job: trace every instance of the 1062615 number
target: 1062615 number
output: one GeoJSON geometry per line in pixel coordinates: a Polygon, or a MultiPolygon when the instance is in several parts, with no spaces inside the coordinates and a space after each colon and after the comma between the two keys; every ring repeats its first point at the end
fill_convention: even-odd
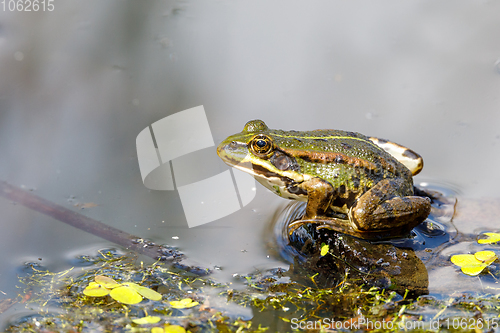
{"type": "Polygon", "coordinates": [[[18,12],[29,12],[50,11],[54,11],[55,9],[54,0],[0,0],[0,7],[3,11],[18,12]]]}
{"type": "Polygon", "coordinates": [[[478,319],[474,318],[448,318],[442,321],[441,320],[442,327],[448,329],[452,328],[456,330],[476,330],[474,329],[484,330],[482,329],[491,330],[489,329],[497,330],[500,326],[499,318],[489,318],[485,319],[481,318],[478,319]]]}

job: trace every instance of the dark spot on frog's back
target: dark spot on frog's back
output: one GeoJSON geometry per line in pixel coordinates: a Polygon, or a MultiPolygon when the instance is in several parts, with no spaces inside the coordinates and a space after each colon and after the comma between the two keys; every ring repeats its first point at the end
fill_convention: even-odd
{"type": "Polygon", "coordinates": [[[359,137],[359,133],[351,132],[346,132],[346,135],[350,137],[358,138],[359,137]]]}
{"type": "Polygon", "coordinates": [[[328,142],[328,140],[323,138],[316,138],[312,140],[315,140],[313,141],[324,142],[328,142]]]}
{"type": "Polygon", "coordinates": [[[360,179],[357,177],[352,177],[352,182],[354,189],[357,189],[360,185],[360,179]]]}
{"type": "Polygon", "coordinates": [[[343,142],[340,144],[343,149],[348,150],[352,148],[352,146],[344,142],[343,142]]]}
{"type": "Polygon", "coordinates": [[[345,161],[342,155],[338,154],[338,156],[337,154],[333,160],[333,162],[338,164],[345,163],[345,161]]]}

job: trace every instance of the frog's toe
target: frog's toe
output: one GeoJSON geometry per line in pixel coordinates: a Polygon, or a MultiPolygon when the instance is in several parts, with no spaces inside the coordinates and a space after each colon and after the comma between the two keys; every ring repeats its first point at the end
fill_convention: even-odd
{"type": "Polygon", "coordinates": [[[316,224],[317,230],[326,229],[335,231],[343,233],[352,234],[353,230],[349,225],[348,221],[340,219],[334,218],[323,219],[319,218],[320,219],[303,219],[295,221],[289,224],[288,229],[290,236],[296,230],[300,227],[306,224],[316,224]]]}
{"type": "Polygon", "coordinates": [[[306,224],[313,222],[310,220],[296,220],[288,225],[288,233],[290,237],[297,229],[306,224]]]}
{"type": "MultiPolygon", "coordinates": [[[[300,219],[302,220],[297,220],[293,222],[288,225],[288,229],[289,235],[292,235],[297,229],[306,224],[321,224],[316,228],[319,228],[325,225],[325,221],[324,220],[316,219],[300,219]]],[[[329,226],[324,226],[327,227],[329,226]]]]}

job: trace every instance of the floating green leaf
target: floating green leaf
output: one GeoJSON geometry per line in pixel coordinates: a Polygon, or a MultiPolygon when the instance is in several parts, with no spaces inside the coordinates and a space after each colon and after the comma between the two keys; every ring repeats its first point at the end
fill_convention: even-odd
{"type": "Polygon", "coordinates": [[[483,244],[487,244],[496,243],[500,241],[500,233],[485,233],[483,234],[489,237],[485,239],[480,239],[479,238],[478,243],[483,244]]]}
{"type": "Polygon", "coordinates": [[[186,298],[179,301],[171,301],[170,303],[173,308],[181,309],[186,308],[190,308],[195,306],[199,304],[199,303],[189,298],[186,298]]]}
{"type": "Polygon", "coordinates": [[[90,282],[88,286],[83,290],[83,294],[90,297],[100,297],[105,296],[109,294],[110,290],[95,282],[90,282]]]}
{"type": "Polygon", "coordinates": [[[95,276],[95,282],[90,282],[83,292],[86,296],[97,297],[105,296],[109,294],[112,298],[121,303],[128,304],[136,304],[142,301],[143,297],[153,300],[161,300],[162,295],[151,289],[144,287],[132,282],[118,283],[114,279],[100,275],[95,276]]]}
{"type": "Polygon", "coordinates": [[[176,325],[166,325],[164,329],[164,332],[167,333],[186,333],[186,331],[182,326],[176,325]]]}
{"type": "Polygon", "coordinates": [[[161,319],[160,317],[156,316],[147,316],[142,318],[132,319],[132,321],[136,324],[142,325],[145,324],[153,324],[158,323],[161,319]]]}
{"type": "Polygon", "coordinates": [[[164,328],[159,327],[155,327],[151,328],[151,333],[163,333],[166,332],[162,329],[164,328]]]}
{"type": "Polygon", "coordinates": [[[325,256],[328,253],[329,249],[329,245],[327,244],[322,243],[322,245],[320,253],[321,256],[325,256]]]}
{"type": "Polygon", "coordinates": [[[128,285],[134,289],[141,295],[146,298],[156,301],[157,301],[161,300],[162,296],[162,295],[155,291],[149,288],[141,286],[137,284],[133,283],[128,283],[128,285]]]}
{"type": "Polygon", "coordinates": [[[487,266],[483,263],[479,261],[471,254],[462,254],[458,255],[451,256],[451,262],[460,267],[463,273],[471,276],[475,276],[481,273],[487,266]]]}
{"type": "Polygon", "coordinates": [[[478,260],[488,265],[489,265],[497,259],[497,255],[492,251],[479,251],[474,254],[474,257],[478,260]]]}
{"type": "Polygon", "coordinates": [[[120,284],[113,279],[112,278],[101,275],[97,275],[96,277],[95,275],[95,282],[105,287],[106,288],[111,289],[119,286],[120,284]]]}
{"type": "Polygon", "coordinates": [[[151,329],[151,333],[186,333],[186,331],[182,326],[176,325],[168,325],[168,324],[163,327],[165,328],[158,327],[154,327],[151,329]]]}
{"type": "Polygon", "coordinates": [[[121,303],[128,304],[136,304],[142,301],[142,297],[135,289],[131,287],[126,284],[122,284],[122,285],[116,288],[112,289],[110,293],[109,293],[112,298],[121,303]]]}
{"type": "Polygon", "coordinates": [[[473,254],[465,254],[453,255],[451,258],[451,262],[460,267],[463,273],[472,276],[476,276],[480,273],[493,262],[498,258],[495,253],[491,251],[480,251],[473,254]]]}

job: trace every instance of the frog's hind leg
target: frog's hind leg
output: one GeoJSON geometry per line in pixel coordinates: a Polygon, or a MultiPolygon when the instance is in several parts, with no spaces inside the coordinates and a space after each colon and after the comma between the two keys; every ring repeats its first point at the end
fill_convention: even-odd
{"type": "Polygon", "coordinates": [[[368,139],[378,146],[386,151],[391,155],[397,160],[404,165],[411,171],[413,176],[417,174],[422,170],[423,166],[423,160],[421,156],[412,150],[396,143],[392,142],[382,139],[374,137],[371,137],[368,139]]]}
{"type": "Polygon", "coordinates": [[[359,231],[387,230],[393,228],[404,227],[409,230],[424,221],[430,212],[431,206],[429,198],[414,196],[396,196],[393,190],[399,187],[399,180],[390,180],[386,179],[381,181],[359,198],[355,206],[351,207],[349,214],[350,218],[359,231]]]}

